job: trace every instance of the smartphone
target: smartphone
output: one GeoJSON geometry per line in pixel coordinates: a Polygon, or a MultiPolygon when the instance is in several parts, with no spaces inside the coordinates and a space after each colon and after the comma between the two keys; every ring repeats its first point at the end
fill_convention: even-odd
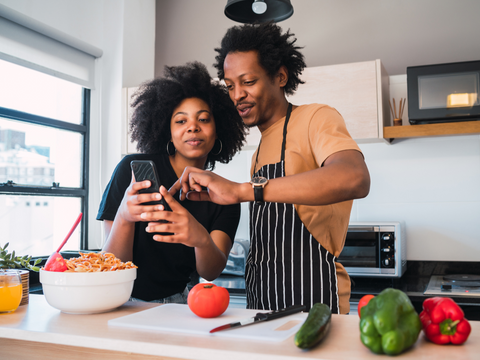
{"type": "MultiPolygon", "coordinates": [[[[154,162],[150,160],[133,160],[130,164],[132,170],[134,174],[136,182],[139,182],[147,180],[151,181],[151,186],[148,188],[139,190],[139,193],[159,193],[160,184],[156,167],[154,162]]],[[[148,205],[157,205],[159,204],[163,205],[165,210],[170,211],[172,210],[162,196],[162,200],[145,203],[143,204],[148,205]]]]}

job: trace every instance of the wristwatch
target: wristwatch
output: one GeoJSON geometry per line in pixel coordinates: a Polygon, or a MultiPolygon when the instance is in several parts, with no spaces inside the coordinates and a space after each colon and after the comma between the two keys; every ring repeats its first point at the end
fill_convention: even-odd
{"type": "Polygon", "coordinates": [[[253,177],[251,181],[250,182],[251,185],[254,190],[254,195],[255,203],[258,204],[262,204],[264,201],[263,196],[263,192],[264,188],[268,183],[268,179],[264,177],[259,176],[257,177],[253,177]]]}

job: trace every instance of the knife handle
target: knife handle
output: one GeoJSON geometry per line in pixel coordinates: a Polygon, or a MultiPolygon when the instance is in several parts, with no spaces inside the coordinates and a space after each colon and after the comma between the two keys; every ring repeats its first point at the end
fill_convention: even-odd
{"type": "Polygon", "coordinates": [[[294,305],[283,309],[277,310],[267,313],[258,313],[255,317],[259,319],[260,320],[271,320],[279,318],[300,312],[306,309],[306,305],[294,305]]]}

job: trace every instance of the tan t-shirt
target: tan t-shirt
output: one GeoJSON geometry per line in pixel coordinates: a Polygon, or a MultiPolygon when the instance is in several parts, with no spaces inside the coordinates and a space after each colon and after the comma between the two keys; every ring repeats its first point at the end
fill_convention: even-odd
{"type": "MultiPolygon", "coordinates": [[[[345,150],[360,150],[358,146],[348,133],[342,116],[334,109],[326,105],[317,104],[301,105],[292,111],[287,130],[285,157],[285,172],[287,176],[296,174],[319,168],[328,157],[334,153],[345,150]]],[[[329,252],[338,257],[344,245],[347,230],[353,201],[347,201],[334,204],[318,206],[302,205],[294,205],[300,218],[313,237],[329,252]]],[[[285,117],[262,132],[261,148],[258,158],[258,162],[255,166],[256,152],[252,158],[251,174],[253,173],[254,165],[257,170],[267,164],[272,164],[280,161],[285,117]]],[[[336,263],[340,312],[344,314],[349,312],[350,284],[350,279],[342,264],[336,263]]]]}

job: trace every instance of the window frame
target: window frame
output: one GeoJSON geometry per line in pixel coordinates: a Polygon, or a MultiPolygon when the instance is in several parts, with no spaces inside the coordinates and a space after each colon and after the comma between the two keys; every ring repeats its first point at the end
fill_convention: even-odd
{"type": "Polygon", "coordinates": [[[83,146],[82,177],[82,188],[61,187],[58,183],[53,183],[52,186],[34,186],[18,185],[10,182],[4,183],[0,183],[0,195],[10,195],[14,194],[23,195],[46,196],[57,197],[73,197],[81,199],[81,211],[83,214],[81,225],[80,250],[88,250],[88,218],[89,180],[89,160],[90,138],[90,112],[91,90],[87,88],[83,88],[82,95],[82,112],[81,124],[76,124],[6,108],[0,106],[0,117],[6,118],[31,124],[40,125],[52,128],[70,131],[82,134],[84,138],[83,146]]]}

